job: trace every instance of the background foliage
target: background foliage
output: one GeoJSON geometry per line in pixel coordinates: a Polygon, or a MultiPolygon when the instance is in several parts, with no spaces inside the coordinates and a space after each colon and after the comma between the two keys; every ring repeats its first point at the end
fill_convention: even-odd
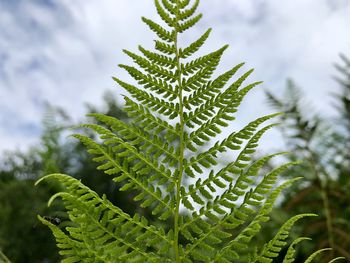
{"type": "MultiPolygon", "coordinates": [[[[37,215],[48,216],[62,218],[66,216],[63,212],[54,212],[58,210],[63,211],[63,207],[56,203],[53,207],[47,208],[47,199],[60,188],[46,185],[34,187],[35,181],[44,175],[61,171],[71,174],[75,177],[80,179],[87,185],[100,194],[106,194],[111,202],[132,214],[137,211],[152,221],[152,214],[146,209],[140,209],[132,199],[132,194],[125,194],[118,191],[118,185],[111,183],[111,178],[96,169],[96,164],[92,162],[84,147],[74,140],[66,138],[70,131],[71,127],[76,126],[64,110],[48,105],[46,114],[43,119],[43,133],[38,144],[23,152],[19,151],[6,153],[0,162],[0,248],[12,262],[26,263],[31,262],[59,262],[59,257],[55,242],[49,230],[38,222],[37,215]]],[[[120,110],[115,97],[108,91],[103,98],[104,105],[100,108],[87,104],[87,113],[96,112],[112,115],[124,120],[128,117],[120,110]]]]}
{"type": "MultiPolygon", "coordinates": [[[[300,90],[293,81],[289,80],[284,98],[279,99],[272,94],[267,92],[268,101],[273,107],[286,113],[281,119],[282,123],[280,129],[289,151],[288,160],[300,160],[301,164],[290,169],[284,176],[289,179],[298,175],[305,177],[304,182],[293,186],[293,191],[287,192],[281,205],[283,216],[310,211],[319,214],[318,219],[310,219],[302,222],[300,232],[304,235],[312,237],[313,241],[304,246],[299,256],[300,260],[304,260],[307,252],[311,249],[329,247],[334,249],[333,255],[344,256],[350,261],[350,150],[350,62],[345,56],[341,54],[341,63],[336,65],[338,73],[336,79],[340,86],[340,92],[333,94],[335,106],[338,114],[330,119],[314,113],[311,105],[304,97],[300,90]]],[[[329,262],[331,255],[325,257],[319,262],[329,262]]]]}

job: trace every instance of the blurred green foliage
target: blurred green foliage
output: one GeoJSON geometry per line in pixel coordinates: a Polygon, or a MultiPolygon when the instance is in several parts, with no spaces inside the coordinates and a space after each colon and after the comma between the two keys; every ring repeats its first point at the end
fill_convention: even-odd
{"type": "Polygon", "coordinates": [[[320,262],[328,262],[333,256],[344,256],[350,261],[350,158],[350,61],[342,55],[342,63],[336,66],[338,73],[337,80],[342,90],[334,97],[336,101],[337,117],[328,118],[313,113],[309,103],[303,100],[303,96],[300,90],[292,81],[288,81],[287,89],[284,98],[280,99],[267,91],[268,102],[276,109],[286,113],[281,119],[282,124],[280,128],[287,147],[291,153],[287,158],[291,161],[301,161],[300,165],[296,166],[284,174],[286,178],[301,176],[305,178],[304,182],[295,185],[293,190],[287,192],[281,205],[281,209],[277,217],[281,217],[282,214],[292,215],[296,213],[312,212],[318,214],[319,218],[304,220],[300,230],[300,235],[312,237],[312,242],[305,242],[299,252],[299,262],[304,262],[308,250],[329,247],[333,248],[333,254],[322,258],[320,262]]]}

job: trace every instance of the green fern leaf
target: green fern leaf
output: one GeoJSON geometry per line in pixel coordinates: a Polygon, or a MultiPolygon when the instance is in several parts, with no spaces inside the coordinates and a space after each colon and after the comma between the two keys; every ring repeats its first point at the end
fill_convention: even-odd
{"type": "Polygon", "coordinates": [[[156,40],[155,43],[155,49],[167,55],[173,55],[176,50],[175,45],[168,44],[163,42],[159,40],[156,40]]]}
{"type": "MultiPolygon", "coordinates": [[[[158,66],[150,62],[146,59],[131,52],[124,49],[124,53],[131,57],[135,63],[136,63],[143,69],[150,74],[159,78],[161,78],[172,83],[176,81],[176,77],[172,72],[168,70],[158,66]]],[[[126,66],[125,65],[121,65],[119,66],[125,69],[133,76],[133,71],[132,69],[136,70],[135,68],[126,66]]]]}
{"type": "Polygon", "coordinates": [[[170,32],[165,29],[160,25],[153,21],[144,17],[142,17],[142,21],[149,26],[150,29],[156,33],[158,37],[165,41],[170,42],[174,41],[173,40],[173,36],[175,32],[176,31],[170,32]]]}
{"type": "Polygon", "coordinates": [[[287,252],[283,260],[283,263],[293,263],[295,258],[295,253],[296,251],[294,247],[296,245],[302,241],[306,240],[310,240],[309,238],[301,237],[302,238],[298,238],[293,241],[288,248],[287,252]]]}
{"type": "Polygon", "coordinates": [[[175,26],[175,19],[168,14],[166,10],[162,7],[158,0],[155,0],[155,5],[158,13],[162,19],[168,26],[173,27],[175,26]]]}
{"type": "Polygon", "coordinates": [[[182,21],[187,19],[193,15],[196,11],[199,5],[199,0],[195,0],[195,2],[192,7],[186,10],[181,11],[179,15],[179,20],[181,20],[182,21]]]}
{"type": "Polygon", "coordinates": [[[167,56],[155,53],[145,49],[141,46],[139,46],[139,49],[143,54],[146,57],[153,63],[157,64],[160,66],[165,66],[171,69],[175,68],[176,66],[176,64],[175,60],[167,56]]]}
{"type": "Polygon", "coordinates": [[[191,0],[181,0],[179,1],[173,0],[171,1],[175,4],[176,2],[181,10],[182,9],[188,6],[189,5],[191,0]]]}
{"type": "Polygon", "coordinates": [[[188,20],[184,22],[177,25],[177,29],[179,33],[181,33],[187,30],[192,27],[199,22],[199,21],[202,17],[202,14],[200,14],[196,16],[195,17],[188,20]]]}
{"type": "MultiPolygon", "coordinates": [[[[228,46],[226,45],[218,50],[207,55],[203,56],[185,64],[181,64],[182,69],[181,70],[182,74],[186,75],[191,74],[197,70],[206,68],[211,65],[218,65],[218,64],[223,53],[228,46]]],[[[215,67],[216,69],[216,66],[212,66],[215,67]]]]}
{"type": "Polygon", "coordinates": [[[140,105],[125,97],[126,105],[125,110],[129,117],[133,118],[134,123],[135,123],[141,128],[150,133],[153,132],[156,134],[163,132],[165,132],[165,138],[171,142],[177,138],[178,138],[180,134],[178,130],[178,126],[174,127],[170,125],[165,121],[151,114],[149,110],[141,105],[140,105]]]}
{"type": "MultiPolygon", "coordinates": [[[[263,169],[271,159],[284,153],[273,154],[253,161],[253,156],[263,135],[276,124],[270,122],[278,113],[258,118],[232,133],[228,137],[209,146],[205,144],[212,140],[235,119],[238,109],[247,94],[261,82],[242,85],[254,70],[248,70],[228,85],[227,84],[244,64],[239,64],[213,78],[227,45],[208,54],[195,58],[191,58],[205,43],[210,34],[211,28],[188,46],[180,47],[179,35],[198,23],[202,16],[196,13],[200,0],[155,0],[155,7],[165,26],[143,17],[143,22],[156,34],[155,51],[138,46],[139,54],[127,50],[123,52],[134,61],[135,66],[119,65],[136,83],[132,85],[114,76],[115,82],[127,92],[124,109],[130,118],[127,123],[113,117],[100,114],[89,114],[99,124],[83,124],[83,128],[94,134],[94,138],[81,134],[72,135],[85,145],[100,170],[113,177],[113,181],[120,185],[119,190],[132,193],[133,198],[142,207],[149,208],[154,216],[163,222],[151,222],[137,213],[130,215],[85,186],[77,179],[61,174],[48,175],[37,181],[59,181],[64,189],[49,200],[49,205],[57,198],[61,198],[68,214],[66,226],[57,226],[39,216],[39,220],[50,228],[55,237],[64,262],[185,262],[271,262],[288,243],[287,239],[295,222],[310,214],[298,215],[288,220],[265,246],[260,247],[253,241],[269,219],[269,215],[277,198],[283,190],[300,178],[280,183],[278,175],[297,163],[286,163],[269,172],[263,169]],[[225,152],[232,153],[234,157],[227,165],[219,165],[221,154],[225,152]]],[[[289,246],[284,262],[292,262],[295,253],[294,246],[303,239],[297,239],[289,246]]],[[[314,254],[307,260],[311,260],[318,254],[314,254]]]]}
{"type": "Polygon", "coordinates": [[[326,251],[330,251],[332,249],[328,248],[324,248],[324,249],[319,250],[310,255],[305,262],[306,263],[310,263],[318,256],[322,253],[326,251]]]}
{"type": "Polygon", "coordinates": [[[267,244],[266,245],[261,253],[260,258],[259,256],[258,261],[267,262],[272,262],[273,258],[277,257],[282,248],[288,243],[284,240],[286,240],[290,232],[291,227],[299,220],[304,217],[315,216],[317,216],[313,214],[302,214],[293,217],[286,222],[280,229],[274,238],[267,244]]]}
{"type": "Polygon", "coordinates": [[[244,63],[241,63],[234,67],[230,70],[221,75],[214,80],[209,82],[205,85],[202,86],[196,90],[190,95],[188,97],[184,97],[184,107],[188,109],[189,111],[192,107],[196,107],[198,106],[207,100],[208,101],[212,100],[220,91],[234,74],[236,73],[238,69],[244,65],[244,63]]]}
{"type": "Polygon", "coordinates": [[[187,47],[182,50],[180,48],[179,53],[180,57],[184,59],[192,55],[200,49],[200,47],[202,47],[209,36],[211,31],[211,29],[208,29],[200,38],[192,43],[187,47]]]}
{"type": "Polygon", "coordinates": [[[70,220],[76,225],[65,228],[74,239],[69,237],[55,225],[40,217],[39,218],[42,222],[50,227],[57,239],[62,241],[61,253],[67,256],[71,255],[69,262],[78,262],[83,258],[91,258],[91,253],[94,253],[95,262],[107,262],[115,259],[117,257],[113,254],[117,248],[119,252],[118,257],[121,260],[129,256],[128,249],[135,251],[134,255],[143,257],[148,255],[153,260],[160,261],[159,255],[154,255],[146,253],[145,249],[141,249],[137,247],[137,242],[147,243],[146,247],[151,247],[155,240],[167,246],[171,245],[171,241],[165,233],[148,224],[146,219],[137,215],[131,217],[112,205],[109,201],[104,198],[101,199],[97,194],[81,184],[81,182],[68,176],[60,174],[54,174],[43,178],[36,183],[40,183],[43,180],[57,180],[64,184],[66,191],[58,193],[49,200],[50,205],[56,197],[61,197],[67,207],[71,206],[77,208],[68,212],[70,220]],[[129,239],[138,241],[130,243],[129,239]],[[85,246],[86,242],[90,246],[85,246]]]}

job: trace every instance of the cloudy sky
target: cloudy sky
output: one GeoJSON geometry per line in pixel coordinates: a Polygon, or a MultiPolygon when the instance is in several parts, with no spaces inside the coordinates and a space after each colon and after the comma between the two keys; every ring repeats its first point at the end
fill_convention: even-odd
{"type": "MultiPolygon", "coordinates": [[[[120,50],[124,48],[135,50],[138,44],[151,45],[154,36],[140,20],[141,16],[157,19],[152,0],[0,0],[0,151],[7,149],[25,148],[34,143],[40,135],[41,129],[40,123],[46,102],[63,107],[77,120],[85,113],[84,102],[100,105],[103,92],[108,89],[121,93],[111,79],[112,75],[125,76],[116,65],[129,62],[120,50]]],[[[286,78],[291,77],[304,89],[306,98],[313,103],[316,109],[331,115],[331,100],[329,93],[337,90],[337,86],[331,78],[335,73],[333,63],[337,61],[339,52],[350,54],[350,0],[202,0],[200,8],[204,15],[198,27],[192,30],[192,34],[184,37],[185,42],[197,36],[210,26],[214,31],[204,50],[212,50],[226,43],[230,44],[230,49],[226,52],[220,69],[226,69],[242,61],[246,62],[246,69],[256,68],[251,81],[263,80],[264,84],[259,89],[266,89],[281,94],[285,86],[286,78]]],[[[247,121],[262,114],[272,112],[267,106],[262,92],[258,90],[251,95],[243,106],[241,121],[247,121]]],[[[270,135],[265,142],[266,147],[274,146],[274,135],[270,135]]]]}

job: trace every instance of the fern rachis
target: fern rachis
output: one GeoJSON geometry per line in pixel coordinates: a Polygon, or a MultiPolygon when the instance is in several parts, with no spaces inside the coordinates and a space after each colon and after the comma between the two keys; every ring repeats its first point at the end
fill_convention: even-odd
{"type": "MultiPolygon", "coordinates": [[[[124,183],[120,190],[138,192],[134,199],[143,207],[151,207],[158,219],[173,221],[170,230],[153,225],[145,218],[137,214],[131,216],[111,204],[105,197],[101,197],[74,178],[60,174],[49,175],[39,181],[53,179],[62,183],[66,189],[50,198],[49,204],[57,197],[61,197],[66,207],[71,223],[69,227],[60,228],[41,217],[38,218],[53,231],[65,262],[266,262],[272,262],[285,245],[291,227],[298,220],[311,214],[300,215],[292,218],[281,228],[273,239],[260,248],[254,242],[254,238],[260,231],[262,224],[268,220],[268,216],[279,193],[297,179],[291,180],[276,186],[278,174],[292,164],[286,164],[266,174],[261,171],[265,163],[276,155],[266,156],[252,163],[252,156],[262,135],[274,125],[259,127],[277,115],[270,115],[257,119],[208,148],[202,147],[221,133],[221,127],[226,127],[234,119],[239,106],[249,91],[260,83],[243,84],[252,71],[248,70],[226,87],[229,82],[244,64],[239,64],[223,74],[212,80],[212,76],[227,46],[221,48],[207,55],[192,59],[193,55],[202,47],[212,31],[207,31],[195,41],[186,47],[179,47],[179,36],[197,23],[203,15],[195,13],[200,0],[155,0],[156,9],[166,27],[146,18],[141,19],[158,37],[153,51],[139,47],[140,55],[124,50],[137,66],[120,65],[136,82],[140,87],[128,83],[118,78],[113,79],[131,95],[125,97],[125,110],[134,122],[126,123],[112,117],[99,114],[90,115],[104,125],[88,124],[82,126],[97,134],[101,140],[96,141],[82,134],[73,135],[86,146],[96,162],[101,163],[98,168],[115,177],[114,181],[124,183]],[[218,157],[225,151],[237,152],[237,157],[223,168],[218,170],[218,157]],[[183,182],[192,178],[196,183],[187,185],[183,182]]],[[[285,262],[294,257],[292,247],[287,254],[285,262]]]]}

